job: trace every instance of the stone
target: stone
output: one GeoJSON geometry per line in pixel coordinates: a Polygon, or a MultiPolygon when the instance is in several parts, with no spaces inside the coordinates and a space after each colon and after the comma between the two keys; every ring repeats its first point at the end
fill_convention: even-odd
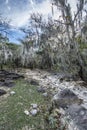
{"type": "Polygon", "coordinates": [[[79,103],[80,101],[76,95],[75,95],[73,91],[72,93],[72,91],[68,89],[66,89],[62,90],[59,94],[57,94],[53,97],[53,101],[55,104],[55,106],[56,104],[58,108],[59,107],[66,108],[74,103],[79,103]]]}
{"type": "Polygon", "coordinates": [[[39,84],[37,80],[33,79],[31,79],[29,83],[32,85],[39,86],[39,84]]]}
{"type": "Polygon", "coordinates": [[[43,87],[39,87],[37,90],[38,92],[45,93],[46,91],[47,90],[43,87]]]}
{"type": "Polygon", "coordinates": [[[13,87],[14,87],[15,83],[12,81],[14,80],[6,79],[4,83],[3,82],[3,86],[10,87],[8,88],[13,87]]]}
{"type": "Polygon", "coordinates": [[[41,94],[45,97],[48,97],[46,96],[48,95],[46,91],[45,93],[41,94]]]}
{"type": "Polygon", "coordinates": [[[24,76],[23,75],[19,75],[19,74],[7,71],[3,70],[0,70],[0,78],[9,79],[11,80],[12,79],[24,78],[24,76]]]}
{"type": "Polygon", "coordinates": [[[32,116],[33,116],[37,115],[38,111],[37,109],[32,109],[30,112],[32,116]]]}
{"type": "Polygon", "coordinates": [[[82,93],[86,96],[87,96],[87,92],[82,93]]]}
{"type": "Polygon", "coordinates": [[[11,90],[10,95],[14,95],[15,93],[15,91],[12,91],[11,90]]]}
{"type": "Polygon", "coordinates": [[[24,77],[23,75],[20,75],[16,73],[12,73],[8,71],[2,70],[0,70],[0,86],[13,87],[14,87],[15,83],[14,84],[14,80],[21,78],[25,78],[24,77]]]}
{"type": "Polygon", "coordinates": [[[38,105],[36,104],[31,104],[31,105],[33,109],[37,109],[38,105]]]}
{"type": "Polygon", "coordinates": [[[0,96],[4,95],[5,93],[6,95],[6,91],[1,89],[0,90],[0,96]]]}
{"type": "Polygon", "coordinates": [[[79,105],[75,104],[71,105],[66,111],[66,115],[68,112],[68,114],[73,121],[75,126],[76,125],[78,129],[79,130],[87,130],[87,110],[83,107],[79,105]]]}
{"type": "Polygon", "coordinates": [[[28,110],[26,110],[23,112],[27,115],[29,115],[30,114],[28,110]]]}

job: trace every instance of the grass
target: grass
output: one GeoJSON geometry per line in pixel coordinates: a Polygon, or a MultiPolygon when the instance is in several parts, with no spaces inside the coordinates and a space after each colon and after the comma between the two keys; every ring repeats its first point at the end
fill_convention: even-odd
{"type": "Polygon", "coordinates": [[[87,49],[87,43],[81,43],[80,42],[79,47],[80,50],[87,49]]]}
{"type": "Polygon", "coordinates": [[[16,84],[15,87],[11,89],[11,91],[15,91],[15,95],[11,95],[9,96],[4,100],[0,104],[0,130],[27,130],[22,128],[25,128],[27,126],[28,128],[32,128],[33,126],[33,129],[31,130],[43,130],[42,126],[44,125],[43,117],[40,111],[40,113],[39,113],[35,116],[28,116],[24,114],[24,110],[29,110],[32,103],[36,103],[40,106],[42,105],[46,105],[46,103],[42,95],[37,92],[37,88],[36,86],[32,86],[23,80],[19,80],[15,82],[17,83],[16,84]]]}

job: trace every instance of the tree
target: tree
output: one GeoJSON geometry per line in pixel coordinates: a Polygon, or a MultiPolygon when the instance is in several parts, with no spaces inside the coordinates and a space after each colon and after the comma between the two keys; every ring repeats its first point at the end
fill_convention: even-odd
{"type": "Polygon", "coordinates": [[[78,12],[74,13],[74,18],[73,16],[73,12],[71,12],[71,7],[67,0],[53,0],[52,6],[53,5],[54,5],[58,7],[58,9],[59,9],[61,10],[62,20],[61,22],[60,19],[56,21],[58,22],[64,26],[65,26],[65,32],[66,32],[68,36],[68,40],[69,42],[68,44],[70,45],[70,49],[72,48],[76,50],[76,48],[78,52],[77,42],[76,44],[75,37],[77,32],[76,31],[79,27],[79,31],[81,31],[80,28],[81,30],[81,25],[83,10],[86,3],[85,4],[85,0],[77,0],[77,11],[78,12]]]}
{"type": "Polygon", "coordinates": [[[9,23],[6,19],[2,18],[2,16],[0,16],[0,46],[1,50],[0,48],[0,54],[1,60],[0,61],[1,69],[3,69],[3,65],[6,61],[8,56],[10,53],[8,48],[6,44],[4,44],[10,40],[7,38],[8,29],[10,28],[9,23]]]}

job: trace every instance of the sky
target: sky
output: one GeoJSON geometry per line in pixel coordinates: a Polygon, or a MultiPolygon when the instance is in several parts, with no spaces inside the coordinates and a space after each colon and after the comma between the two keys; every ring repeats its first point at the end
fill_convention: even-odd
{"type": "MultiPolygon", "coordinates": [[[[12,27],[11,31],[10,29],[11,34],[13,34],[12,39],[10,35],[10,41],[11,39],[16,42],[17,41],[18,41],[17,39],[22,37],[25,35],[20,31],[18,30],[19,28],[27,25],[29,21],[30,16],[33,12],[38,13],[44,14],[43,15],[45,18],[49,16],[52,16],[51,5],[51,0],[0,0],[0,14],[9,20],[10,20],[10,23],[12,27]]],[[[75,1],[77,0],[67,0],[71,3],[73,11],[75,10],[75,1]]],[[[54,19],[57,19],[58,15],[57,7],[56,9],[55,7],[55,12],[54,19]]]]}

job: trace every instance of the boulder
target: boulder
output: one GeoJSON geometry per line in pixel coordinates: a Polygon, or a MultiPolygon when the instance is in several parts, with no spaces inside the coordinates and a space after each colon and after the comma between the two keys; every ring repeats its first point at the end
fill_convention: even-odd
{"type": "Polygon", "coordinates": [[[6,91],[1,89],[0,90],[0,96],[4,95],[5,93],[6,95],[6,91]]]}
{"type": "Polygon", "coordinates": [[[54,96],[53,99],[54,104],[58,107],[64,108],[65,109],[69,107],[71,105],[77,103],[78,104],[82,101],[79,99],[78,98],[72,91],[68,89],[65,89],[63,90],[59,93],[54,96]]]}
{"type": "Polygon", "coordinates": [[[28,82],[32,85],[39,86],[39,82],[37,80],[33,79],[32,79],[28,82]]]}
{"type": "Polygon", "coordinates": [[[66,115],[67,114],[67,112],[70,117],[72,121],[73,119],[74,127],[75,125],[78,129],[79,130],[87,130],[87,110],[83,107],[80,105],[75,104],[71,105],[66,111],[66,115]]]}
{"type": "Polygon", "coordinates": [[[12,73],[4,70],[0,70],[0,86],[13,87],[15,84],[13,80],[15,80],[20,78],[24,78],[24,76],[22,75],[20,75],[16,73],[12,73]]]}
{"type": "Polygon", "coordinates": [[[0,79],[4,78],[2,79],[6,78],[4,79],[8,78],[9,79],[13,79],[24,78],[24,76],[22,75],[16,74],[18,73],[13,73],[8,71],[2,70],[0,70],[0,79]]]}

